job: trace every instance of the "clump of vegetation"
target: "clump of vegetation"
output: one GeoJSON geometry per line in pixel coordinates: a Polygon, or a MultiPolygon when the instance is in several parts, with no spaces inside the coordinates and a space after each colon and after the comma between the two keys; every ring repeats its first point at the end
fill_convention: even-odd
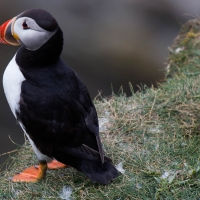
{"type": "Polygon", "coordinates": [[[179,75],[179,72],[184,74],[186,75],[190,75],[193,73],[198,73],[199,71],[200,59],[199,60],[200,52],[200,19],[194,19],[190,20],[182,26],[180,31],[178,35],[175,39],[173,45],[169,48],[170,54],[168,60],[169,65],[168,66],[168,71],[169,75],[171,75],[175,74],[179,75]]]}
{"type": "MultiPolygon", "coordinates": [[[[83,174],[69,167],[69,168],[52,171],[48,171],[46,178],[38,183],[33,184],[21,183],[13,183],[9,181],[9,177],[31,165],[37,164],[37,160],[35,155],[28,142],[23,145],[15,156],[11,156],[4,170],[0,173],[0,199],[54,199],[65,198],[60,193],[65,186],[72,190],[71,197],[66,197],[66,199],[86,199],[90,200],[105,199],[111,200],[152,199],[197,199],[200,195],[200,77],[199,79],[200,71],[200,40],[199,29],[194,31],[193,26],[186,25],[182,29],[179,35],[171,48],[168,67],[170,71],[167,81],[157,88],[145,88],[145,91],[138,92],[129,97],[122,93],[118,96],[114,95],[110,98],[99,97],[95,100],[95,104],[98,111],[102,141],[107,155],[112,158],[113,162],[118,165],[123,173],[110,184],[105,186],[94,184],[85,178],[83,174]]],[[[190,24],[197,23],[194,19],[190,24]]]]}

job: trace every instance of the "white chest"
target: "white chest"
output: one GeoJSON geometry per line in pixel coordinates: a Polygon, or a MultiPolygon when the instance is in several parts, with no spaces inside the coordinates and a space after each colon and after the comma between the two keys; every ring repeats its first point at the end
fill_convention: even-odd
{"type": "Polygon", "coordinates": [[[22,83],[25,79],[18,66],[15,60],[15,55],[6,68],[3,77],[3,86],[6,97],[10,107],[15,117],[16,117],[16,115],[15,111],[19,109],[19,104],[21,89],[21,85],[22,83]]]}
{"type": "MultiPolygon", "coordinates": [[[[21,85],[22,83],[25,79],[18,66],[15,60],[15,55],[12,60],[10,62],[5,70],[3,77],[3,84],[4,90],[7,100],[14,115],[16,118],[16,110],[20,109],[19,108],[19,105],[21,89],[21,85]]],[[[26,132],[21,122],[19,123],[26,134],[37,156],[39,160],[45,160],[48,162],[52,159],[41,153],[37,148],[34,143],[26,132]]]]}

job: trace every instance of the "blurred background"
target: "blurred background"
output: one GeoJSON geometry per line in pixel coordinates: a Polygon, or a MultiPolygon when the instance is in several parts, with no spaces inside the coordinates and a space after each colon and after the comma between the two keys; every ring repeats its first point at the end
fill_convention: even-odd
{"type": "MultiPolygon", "coordinates": [[[[63,30],[65,43],[62,56],[68,65],[76,71],[85,83],[89,90],[93,99],[100,91],[103,96],[108,96],[112,94],[112,89],[117,94],[121,85],[128,96],[131,94],[128,83],[131,82],[136,91],[138,86],[142,83],[149,85],[164,81],[165,69],[165,64],[168,54],[167,47],[171,45],[182,23],[200,14],[200,0],[194,0],[187,1],[179,0],[153,0],[149,1],[141,0],[86,0],[82,1],[76,0],[50,0],[46,1],[36,0],[32,1],[22,0],[15,1],[7,0],[0,0],[0,25],[10,19],[27,9],[32,8],[41,8],[50,12],[57,20],[63,30]]],[[[0,89],[0,154],[11,151],[17,147],[17,144],[22,145],[24,142],[24,134],[14,118],[11,112],[4,95],[3,87],[1,84],[0,89]],[[9,135],[12,140],[9,139],[9,135]]],[[[8,63],[14,55],[18,48],[1,44],[0,47],[0,77],[3,77],[3,73],[8,63]]],[[[6,159],[8,155],[0,156],[0,164],[6,159]]]]}

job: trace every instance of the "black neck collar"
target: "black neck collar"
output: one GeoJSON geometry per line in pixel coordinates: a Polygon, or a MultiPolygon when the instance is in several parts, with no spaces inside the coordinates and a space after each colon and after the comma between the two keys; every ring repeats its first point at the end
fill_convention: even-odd
{"type": "Polygon", "coordinates": [[[19,67],[23,69],[34,68],[39,68],[47,66],[52,64],[56,62],[59,58],[62,51],[63,45],[63,36],[62,32],[60,28],[58,28],[57,32],[41,47],[37,50],[35,51],[31,51],[27,49],[23,46],[21,46],[17,53],[16,57],[16,61],[19,67]]]}

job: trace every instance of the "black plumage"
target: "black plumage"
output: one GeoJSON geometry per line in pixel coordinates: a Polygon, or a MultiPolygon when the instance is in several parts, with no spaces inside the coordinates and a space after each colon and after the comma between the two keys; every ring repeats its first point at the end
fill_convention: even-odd
{"type": "MultiPolygon", "coordinates": [[[[112,164],[112,161],[107,157],[103,153],[101,141],[99,137],[99,129],[97,113],[93,103],[85,86],[82,81],[72,69],[66,65],[64,61],[60,57],[63,45],[63,34],[57,23],[53,22],[52,28],[48,20],[48,25],[45,25],[45,20],[41,23],[43,28],[48,27],[45,29],[52,31],[57,30],[55,34],[41,47],[35,51],[28,50],[23,46],[19,49],[16,55],[16,62],[26,80],[21,84],[21,93],[18,112],[16,109],[17,119],[22,123],[26,132],[33,141],[35,145],[40,151],[40,152],[65,164],[70,165],[84,173],[91,181],[106,184],[119,175],[118,172],[112,164]]],[[[34,13],[28,13],[30,18],[34,13]]],[[[36,22],[39,22],[40,18],[36,18],[36,22]]],[[[23,17],[27,14],[23,12],[23,17]]],[[[45,19],[49,19],[46,15],[45,19]]]]}

